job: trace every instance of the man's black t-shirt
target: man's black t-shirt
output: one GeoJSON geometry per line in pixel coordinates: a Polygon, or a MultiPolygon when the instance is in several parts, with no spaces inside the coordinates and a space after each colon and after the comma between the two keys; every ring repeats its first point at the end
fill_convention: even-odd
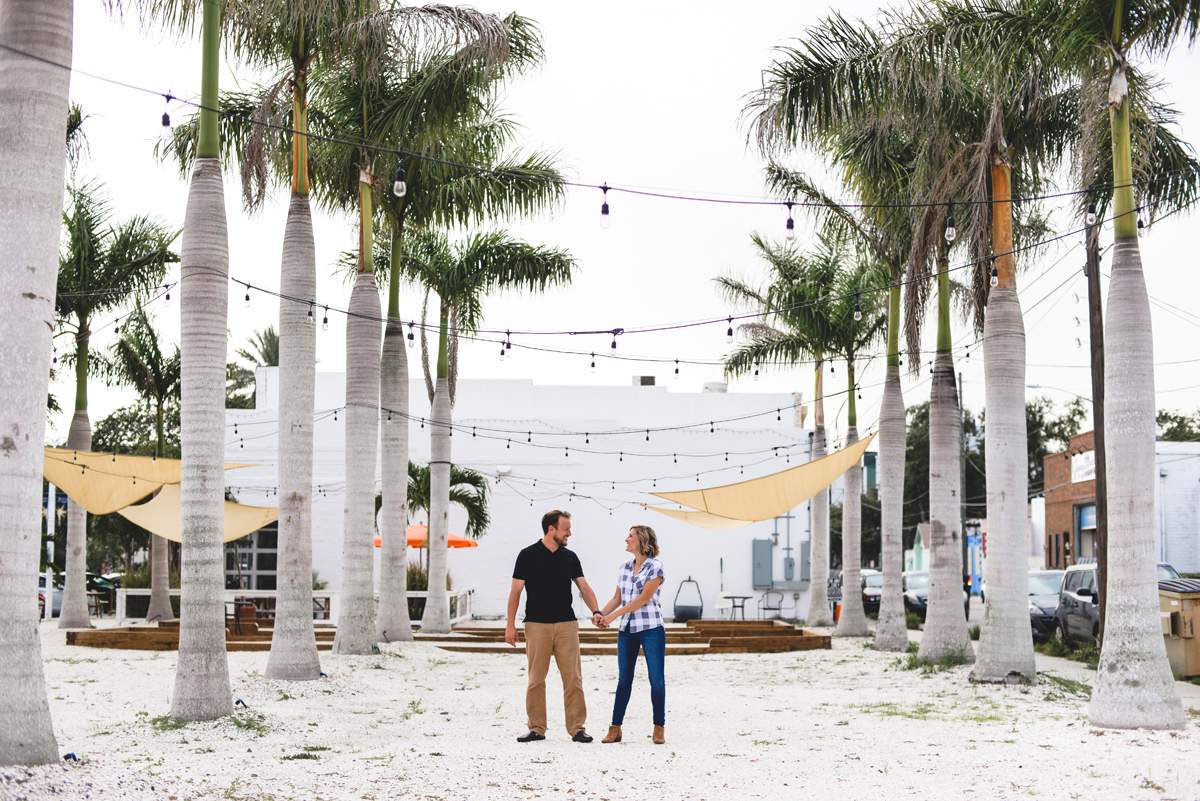
{"type": "Polygon", "coordinates": [[[512,578],[524,581],[527,595],[525,622],[544,623],[555,623],[576,620],[573,608],[571,587],[572,581],[584,576],[578,556],[563,545],[552,552],[540,540],[519,552],[512,578]]]}

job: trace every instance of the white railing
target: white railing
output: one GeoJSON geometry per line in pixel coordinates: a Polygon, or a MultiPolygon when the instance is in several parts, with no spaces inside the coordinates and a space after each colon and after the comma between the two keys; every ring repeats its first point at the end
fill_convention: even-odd
{"type": "MultiPolygon", "coordinates": [[[[270,618],[274,618],[274,602],[278,592],[267,590],[224,590],[223,601],[229,605],[244,601],[253,603],[270,618]],[[256,602],[269,600],[270,604],[260,605],[256,602]]],[[[340,591],[313,590],[314,620],[336,625],[340,608],[340,591]]],[[[450,590],[450,623],[455,624],[472,618],[471,605],[474,589],[450,590]]],[[[116,591],[115,615],[118,626],[131,619],[126,613],[128,596],[150,596],[151,590],[147,588],[121,588],[116,591]]],[[[427,599],[427,591],[413,591],[409,590],[406,597],[414,599],[427,599]]],[[[181,589],[170,589],[168,594],[172,597],[180,597],[181,589]]]]}

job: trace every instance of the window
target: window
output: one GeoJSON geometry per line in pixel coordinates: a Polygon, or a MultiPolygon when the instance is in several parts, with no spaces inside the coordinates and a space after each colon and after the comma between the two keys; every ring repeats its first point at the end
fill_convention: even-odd
{"type": "Polygon", "coordinates": [[[278,536],[277,523],[273,523],[227,545],[225,564],[226,578],[226,589],[235,590],[275,590],[277,585],[276,569],[278,556],[277,552],[278,536]]]}
{"type": "Polygon", "coordinates": [[[1088,570],[1086,571],[1081,571],[1082,575],[1082,582],[1079,589],[1085,589],[1094,590],[1095,588],[1096,570],[1088,570]]]}
{"type": "Polygon", "coordinates": [[[1068,572],[1063,590],[1066,592],[1075,592],[1080,586],[1083,571],[1068,572]]]}

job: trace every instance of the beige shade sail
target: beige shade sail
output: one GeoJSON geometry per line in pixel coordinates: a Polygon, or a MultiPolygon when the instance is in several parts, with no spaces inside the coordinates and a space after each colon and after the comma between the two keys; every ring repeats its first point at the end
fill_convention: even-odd
{"type": "MultiPolygon", "coordinates": [[[[178,484],[181,479],[181,464],[179,460],[146,456],[117,455],[46,447],[44,458],[44,473],[46,480],[63,490],[70,499],[92,514],[108,514],[119,510],[145,497],[166,484],[178,484]]],[[[226,463],[225,469],[233,469],[251,465],[226,463]]]]}
{"type": "MultiPolygon", "coordinates": [[[[848,469],[859,461],[875,435],[873,434],[847,447],[820,459],[774,474],[733,484],[712,488],[679,492],[651,493],[656,496],[737,524],[727,528],[736,528],[749,522],[768,520],[783,515],[829,486],[848,469]]],[[[654,509],[670,516],[676,516],[671,510],[654,509]]],[[[697,519],[685,521],[705,526],[697,519]]],[[[704,527],[715,528],[723,527],[709,524],[704,527]]]]}
{"type": "MultiPolygon", "coordinates": [[[[174,542],[181,542],[182,519],[181,498],[181,488],[179,484],[165,484],[157,496],[147,503],[118,510],[118,514],[150,532],[174,542]]],[[[225,501],[225,525],[223,541],[228,542],[241,538],[277,520],[279,511],[277,507],[256,507],[225,501]]]]}
{"type": "Polygon", "coordinates": [[[686,510],[677,510],[655,507],[643,504],[644,508],[696,526],[717,530],[732,530],[746,526],[755,521],[745,520],[736,520],[720,517],[706,512],[686,510]]]}

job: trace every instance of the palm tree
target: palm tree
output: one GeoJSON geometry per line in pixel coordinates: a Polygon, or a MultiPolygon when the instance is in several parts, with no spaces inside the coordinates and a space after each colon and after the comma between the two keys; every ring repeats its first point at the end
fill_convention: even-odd
{"type": "MultiPolygon", "coordinates": [[[[339,137],[420,153],[433,159],[407,159],[405,165],[377,161],[375,152],[366,148],[323,147],[316,152],[315,162],[321,166],[323,195],[331,205],[358,210],[362,234],[357,268],[365,275],[377,270],[389,276],[389,321],[383,349],[385,379],[379,400],[383,407],[407,419],[407,361],[399,315],[399,281],[394,267],[405,229],[436,224],[479,222],[485,215],[527,212],[547,204],[561,196],[561,179],[546,156],[536,154],[522,159],[504,158],[503,150],[513,137],[514,125],[495,111],[494,96],[501,77],[536,62],[542,56],[536,33],[526,19],[511,15],[503,21],[508,37],[505,58],[497,60],[485,41],[470,43],[456,50],[436,52],[423,61],[403,62],[367,81],[352,59],[334,68],[341,80],[326,79],[319,94],[320,122],[339,137]],[[377,205],[389,223],[391,246],[378,261],[373,253],[373,213],[377,205]],[[397,195],[393,180],[378,181],[376,174],[404,176],[404,191],[397,195]],[[483,170],[458,167],[446,163],[473,165],[483,170]]],[[[407,631],[403,560],[404,496],[399,489],[407,460],[406,429],[386,428],[383,439],[384,506],[381,599],[375,630],[407,631]]]]}
{"type": "Polygon", "coordinates": [[[504,232],[477,234],[454,244],[442,233],[424,231],[411,235],[403,248],[399,273],[426,289],[426,307],[430,292],[436,296],[438,321],[435,326],[422,325],[422,360],[431,402],[431,461],[429,529],[430,557],[429,598],[422,621],[422,631],[438,633],[449,632],[449,606],[445,588],[446,558],[451,470],[451,416],[457,372],[457,332],[474,333],[482,322],[482,300],[490,292],[507,289],[542,292],[552,285],[569,284],[576,262],[566,251],[530,245],[516,240],[504,232]],[[426,330],[431,326],[438,334],[436,367],[432,372],[426,330]]]}
{"type": "MultiPolygon", "coordinates": [[[[111,206],[96,183],[67,187],[68,208],[62,216],[67,242],[60,259],[56,303],[60,331],[72,333],[76,347],[65,354],[64,361],[75,370],[75,410],[68,436],[68,448],[85,451],[91,449],[91,428],[88,416],[88,378],[103,372],[89,350],[93,324],[99,316],[110,313],[162,283],[167,264],[179,260],[168,248],[175,237],[165,227],[147,217],[135,217],[118,225],[110,223],[111,206]]],[[[86,511],[73,501],[68,501],[67,558],[59,628],[91,627],[86,591],[86,511]]]]}
{"type": "MultiPolygon", "coordinates": [[[[488,494],[487,479],[477,472],[468,468],[452,465],[450,473],[450,502],[461,507],[467,513],[467,525],[462,535],[473,540],[478,540],[486,533],[491,521],[488,509],[488,494]]],[[[408,463],[407,506],[410,513],[424,511],[428,521],[432,507],[431,494],[431,466],[408,463]]]]}
{"type": "MultiPolygon", "coordinates": [[[[1116,242],[1109,298],[1105,385],[1105,427],[1106,462],[1111,466],[1110,568],[1109,599],[1113,615],[1107,621],[1099,675],[1090,713],[1093,724],[1117,727],[1181,727],[1185,720],[1154,621],[1157,610],[1156,574],[1151,558],[1153,531],[1154,422],[1151,324],[1136,235],[1142,223],[1135,197],[1135,159],[1143,165],[1169,164],[1172,148],[1162,148],[1161,127],[1142,125],[1142,136],[1135,140],[1139,110],[1148,107],[1137,96],[1154,84],[1129,63],[1130,54],[1165,55],[1178,36],[1193,42],[1200,27],[1200,10],[1195,3],[1103,2],[1062,3],[1057,0],[1016,0],[985,5],[937,6],[916,17],[915,34],[901,44],[923,56],[924,64],[994,85],[1000,76],[1038,73],[1045,83],[1081,87],[1076,141],[1078,162],[1095,165],[1095,143],[1109,139],[1112,150],[1113,217],[1116,242]],[[1108,127],[1101,121],[1108,110],[1108,127]]],[[[1159,175],[1163,195],[1176,177],[1159,175]]],[[[1183,183],[1194,182],[1194,169],[1183,173],[1183,183]]]]}
{"type": "Polygon", "coordinates": [[[252,349],[240,348],[234,352],[244,359],[250,364],[256,366],[280,366],[280,336],[276,331],[274,325],[268,325],[265,329],[257,330],[251,336],[249,342],[252,349]]]}
{"type": "Polygon", "coordinates": [[[53,307],[62,210],[69,72],[57,66],[72,64],[72,3],[67,0],[10,0],[0,15],[0,38],[10,49],[0,50],[0,108],[22,111],[0,115],[0,152],[4,152],[4,169],[0,171],[0,245],[5,253],[4,290],[0,297],[0,352],[11,371],[0,399],[0,416],[13,433],[0,469],[0,554],[0,604],[5,609],[0,624],[0,765],[36,765],[59,761],[43,675],[36,605],[30,592],[38,567],[39,538],[29,535],[38,528],[48,378],[51,367],[53,307]]]}
{"type": "MultiPolygon", "coordinates": [[[[181,375],[181,359],[179,347],[175,346],[173,354],[164,354],[159,343],[159,336],[148,313],[142,308],[126,318],[121,339],[113,345],[114,378],[119,383],[131,386],[154,408],[156,437],[155,455],[164,457],[164,409],[168,400],[179,401],[181,375]]],[[[151,535],[151,596],[146,621],[172,619],[174,615],[169,596],[168,549],[167,540],[156,535],[151,535]]]]}
{"type": "Polygon", "coordinates": [[[147,25],[161,22],[189,36],[199,19],[202,59],[199,115],[181,248],[181,445],[182,539],[180,643],[171,715],[181,719],[211,719],[232,713],[225,640],[224,587],[224,452],[226,349],[228,310],[228,240],[222,177],[218,79],[223,5],[219,0],[135,0],[147,25]]]}
{"type": "MultiPolygon", "coordinates": [[[[768,286],[761,290],[729,276],[716,279],[728,301],[772,317],[772,323],[757,322],[739,326],[739,333],[750,340],[726,358],[725,374],[734,377],[769,364],[792,363],[811,357],[817,364],[816,410],[813,459],[825,456],[825,435],[823,421],[823,361],[828,358],[846,359],[848,380],[848,421],[847,444],[857,441],[855,362],[862,351],[883,334],[887,322],[872,291],[884,276],[876,264],[862,259],[851,263],[846,232],[833,225],[810,254],[797,254],[793,248],[774,246],[755,234],[752,240],[759,253],[772,266],[768,286]]],[[[810,557],[814,579],[807,620],[808,625],[830,625],[825,582],[815,577],[828,575],[829,545],[828,495],[824,491],[813,498],[813,529],[810,557]]],[[[861,468],[856,465],[845,473],[845,503],[843,520],[842,587],[857,588],[861,580],[861,468]]],[[[859,592],[845,591],[837,631],[838,636],[866,636],[868,627],[859,592]]]]}

